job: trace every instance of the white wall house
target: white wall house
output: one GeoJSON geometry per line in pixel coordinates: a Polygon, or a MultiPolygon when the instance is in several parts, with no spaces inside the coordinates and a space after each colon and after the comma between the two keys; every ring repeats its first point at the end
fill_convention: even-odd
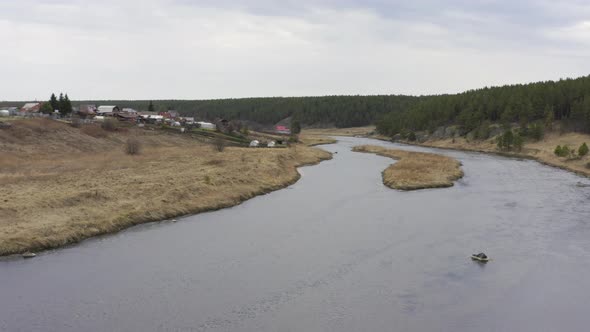
{"type": "Polygon", "coordinates": [[[212,123],[206,122],[198,122],[196,123],[200,125],[200,128],[208,130],[214,130],[216,129],[216,125],[212,123]]]}

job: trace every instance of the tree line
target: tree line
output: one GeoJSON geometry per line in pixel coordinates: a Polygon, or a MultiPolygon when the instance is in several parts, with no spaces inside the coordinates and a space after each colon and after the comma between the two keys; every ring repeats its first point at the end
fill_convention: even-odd
{"type": "Polygon", "coordinates": [[[80,104],[110,104],[142,110],[150,109],[159,112],[172,109],[177,111],[183,116],[194,117],[205,120],[213,120],[217,118],[224,118],[230,120],[251,121],[266,125],[271,125],[291,116],[303,126],[315,125],[343,127],[353,127],[371,125],[379,118],[391,112],[398,112],[408,108],[417,101],[417,97],[397,95],[384,95],[382,96],[335,96],[313,97],[280,97],[206,100],[168,100],[142,101],[81,101],[80,104]]]}
{"type": "Polygon", "coordinates": [[[586,132],[590,132],[590,76],[586,76],[575,79],[564,79],[557,81],[550,81],[527,84],[522,84],[472,90],[460,94],[429,96],[421,97],[418,102],[399,112],[391,112],[377,121],[377,128],[380,133],[391,136],[405,132],[409,132],[425,130],[432,131],[440,126],[453,125],[459,125],[462,134],[474,131],[491,123],[519,123],[521,127],[548,124],[555,120],[561,120],[563,125],[570,130],[586,132]]]}
{"type": "MultiPolygon", "coordinates": [[[[265,125],[272,125],[290,116],[302,126],[321,126],[352,127],[376,124],[379,132],[391,136],[404,132],[427,130],[432,131],[441,126],[452,125],[459,125],[460,134],[476,131],[486,131],[490,123],[546,124],[559,119],[570,130],[590,132],[590,76],[585,76],[580,78],[483,88],[462,93],[419,97],[398,95],[298,97],[245,98],[237,99],[197,100],[116,101],[78,101],[77,104],[106,104],[158,112],[174,109],[184,116],[189,116],[204,120],[223,118],[230,120],[251,121],[265,125]]],[[[59,100],[53,94],[50,103],[52,107],[66,113],[72,108],[68,96],[60,94],[59,100]]]]}
{"type": "Polygon", "coordinates": [[[43,103],[41,107],[40,112],[46,114],[52,114],[56,111],[59,111],[61,115],[67,115],[73,113],[73,107],[71,102],[67,94],[60,93],[59,99],[53,92],[48,102],[43,103]]]}

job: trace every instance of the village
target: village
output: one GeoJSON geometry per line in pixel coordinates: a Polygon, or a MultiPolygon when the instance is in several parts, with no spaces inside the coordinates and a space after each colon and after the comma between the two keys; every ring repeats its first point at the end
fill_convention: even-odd
{"type": "Polygon", "coordinates": [[[62,121],[77,126],[96,123],[105,126],[105,121],[109,126],[116,122],[126,127],[135,126],[141,128],[154,129],[159,128],[177,130],[181,133],[188,133],[198,134],[214,140],[214,133],[226,134],[221,138],[231,145],[255,147],[279,147],[284,146],[290,141],[297,141],[297,137],[293,136],[290,127],[290,119],[281,122],[272,127],[265,127],[257,126],[257,131],[251,134],[248,126],[240,121],[218,118],[209,121],[197,120],[193,117],[181,116],[178,111],[170,109],[162,112],[148,111],[140,111],[115,105],[103,105],[81,104],[72,108],[72,113],[63,114],[57,109],[49,113],[43,112],[43,105],[49,102],[29,102],[20,107],[16,106],[0,107],[0,118],[24,119],[29,118],[44,118],[62,121]]]}

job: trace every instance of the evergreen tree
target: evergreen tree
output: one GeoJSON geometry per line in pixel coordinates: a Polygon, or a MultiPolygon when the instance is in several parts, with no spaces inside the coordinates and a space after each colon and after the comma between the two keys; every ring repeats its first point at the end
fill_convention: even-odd
{"type": "Polygon", "coordinates": [[[53,110],[58,109],[59,109],[59,104],[56,95],[53,93],[52,92],[49,102],[53,110]]]}
{"type": "Polygon", "coordinates": [[[299,121],[296,120],[292,122],[291,127],[291,132],[294,134],[299,134],[301,131],[301,125],[299,121]]]}
{"type": "Polygon", "coordinates": [[[60,93],[58,101],[58,106],[57,110],[59,110],[63,115],[62,110],[64,110],[66,105],[65,106],[65,101],[63,93],[60,93]]]}
{"type": "Polygon", "coordinates": [[[47,102],[43,103],[40,109],[40,112],[44,114],[53,114],[54,110],[50,102],[47,102]]]}
{"type": "Polygon", "coordinates": [[[64,115],[70,114],[73,112],[73,108],[70,100],[67,94],[64,97],[62,110],[60,110],[61,114],[64,115]]]}
{"type": "Polygon", "coordinates": [[[148,108],[148,112],[155,112],[155,109],[152,101],[150,101],[149,104],[148,108]]]}

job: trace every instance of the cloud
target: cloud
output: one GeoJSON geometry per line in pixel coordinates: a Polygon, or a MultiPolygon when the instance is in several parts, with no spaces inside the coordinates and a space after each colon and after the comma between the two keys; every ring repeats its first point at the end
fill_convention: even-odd
{"type": "Polygon", "coordinates": [[[583,2],[495,1],[447,1],[444,5],[433,0],[411,2],[394,1],[308,0],[279,2],[267,0],[238,1],[138,0],[89,2],[80,0],[22,0],[0,3],[0,56],[0,71],[4,76],[0,84],[0,100],[42,98],[54,91],[67,91],[74,98],[156,99],[161,98],[209,98],[288,95],[359,94],[395,93],[420,94],[456,92],[481,86],[551,79],[589,74],[590,66],[583,58],[589,55],[589,27],[587,19],[590,7],[583,2]]]}

